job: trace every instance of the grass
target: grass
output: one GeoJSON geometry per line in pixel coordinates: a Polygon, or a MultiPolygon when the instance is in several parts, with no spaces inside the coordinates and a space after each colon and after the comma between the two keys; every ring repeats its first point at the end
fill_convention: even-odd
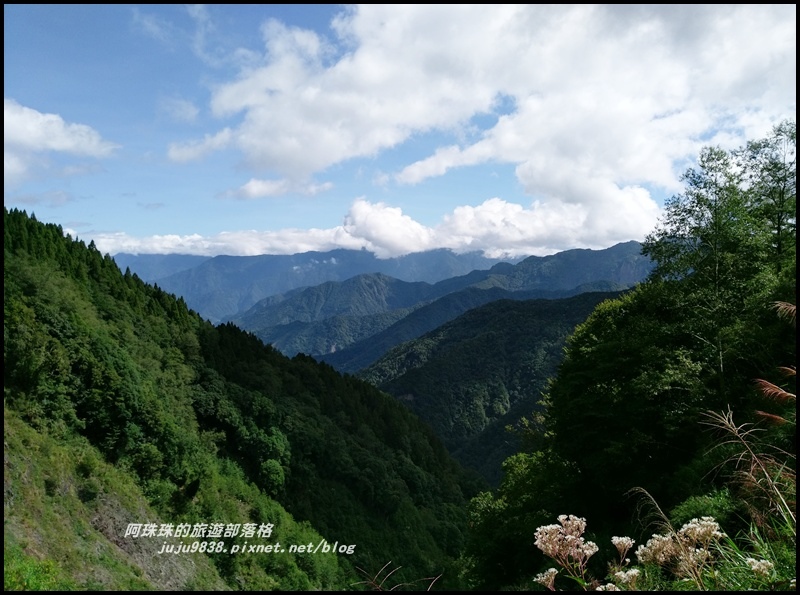
{"type": "Polygon", "coordinates": [[[9,409],[4,407],[4,585],[6,590],[176,590],[190,586],[203,590],[218,590],[227,588],[209,559],[202,557],[189,558],[176,556],[166,559],[154,554],[161,543],[154,540],[125,541],[122,537],[127,523],[158,519],[130,476],[106,463],[95,449],[80,437],[58,438],[34,430],[9,409]]]}

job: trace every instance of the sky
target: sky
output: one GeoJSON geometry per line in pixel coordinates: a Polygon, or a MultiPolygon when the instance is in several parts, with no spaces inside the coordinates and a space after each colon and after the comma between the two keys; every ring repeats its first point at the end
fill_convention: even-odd
{"type": "Polygon", "coordinates": [[[383,258],[437,248],[483,252],[489,256],[545,255],[573,248],[601,249],[623,241],[642,240],[656,227],[666,199],[682,191],[681,177],[705,145],[733,149],[768,135],[775,124],[796,116],[796,5],[56,5],[4,4],[4,205],[24,210],[107,253],[284,254],[339,248],[366,249],[383,258]]]}

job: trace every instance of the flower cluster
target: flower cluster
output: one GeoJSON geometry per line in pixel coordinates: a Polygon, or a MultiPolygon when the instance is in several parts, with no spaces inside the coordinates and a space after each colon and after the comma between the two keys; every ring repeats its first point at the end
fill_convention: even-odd
{"type": "Polygon", "coordinates": [[[746,560],[746,562],[753,572],[761,575],[767,577],[769,576],[774,567],[773,563],[767,560],[759,560],[749,557],[746,560]]]}
{"type": "MultiPolygon", "coordinates": [[[[713,517],[694,518],[676,531],[671,526],[666,534],[655,534],[647,542],[635,549],[640,565],[652,564],[669,568],[683,582],[693,582],[701,590],[705,590],[711,581],[717,585],[726,585],[727,563],[731,561],[727,554],[731,545],[713,517]],[[716,568],[715,552],[722,554],[723,566],[716,568]]],[[[583,534],[586,528],[586,519],[571,515],[560,515],[558,519],[559,523],[539,527],[535,533],[535,544],[545,554],[557,562],[568,576],[577,581],[585,590],[610,591],[634,591],[638,589],[637,583],[645,580],[647,571],[640,568],[629,568],[630,558],[626,558],[636,542],[629,537],[614,536],[610,539],[620,557],[619,562],[609,562],[605,585],[586,576],[588,561],[599,549],[595,543],[584,539],[583,534]]],[[[758,585],[778,575],[774,563],[768,560],[750,557],[742,559],[756,576],[758,585]]],[[[550,568],[535,577],[535,581],[550,590],[555,591],[555,581],[560,571],[555,568],[550,568]]],[[[793,578],[790,583],[792,590],[797,584],[793,578]]]]}
{"type": "Polygon", "coordinates": [[[588,559],[599,550],[598,546],[593,542],[584,540],[582,536],[586,526],[585,519],[569,515],[562,515],[558,517],[560,525],[553,524],[540,527],[535,532],[535,544],[543,553],[565,565],[577,564],[582,567],[588,559]]]}
{"type": "Polygon", "coordinates": [[[631,590],[635,590],[635,586],[636,580],[640,574],[640,570],[635,568],[625,571],[619,571],[614,574],[614,576],[621,584],[629,586],[631,590]]]}
{"type": "Polygon", "coordinates": [[[699,519],[695,518],[681,528],[677,535],[681,538],[688,540],[694,544],[701,544],[705,549],[713,541],[726,536],[720,529],[719,525],[713,517],[704,516],[699,519]]]}
{"type": "Polygon", "coordinates": [[[675,563],[675,570],[679,576],[694,576],[698,570],[711,561],[712,557],[710,546],[712,542],[725,537],[718,524],[712,517],[694,518],[677,532],[664,535],[655,535],[644,545],[640,545],[636,552],[638,559],[641,564],[653,563],[659,565],[675,563]]]}
{"type": "Polygon", "coordinates": [[[661,535],[655,534],[644,545],[640,545],[635,552],[640,564],[654,563],[658,565],[664,565],[671,561],[678,553],[675,541],[673,539],[672,535],[661,535]]]}
{"type": "Polygon", "coordinates": [[[538,575],[534,578],[534,581],[544,586],[550,590],[555,590],[554,585],[555,578],[559,572],[554,568],[550,568],[546,571],[538,575]]]}
{"type": "Polygon", "coordinates": [[[634,540],[629,537],[622,537],[614,536],[610,539],[618,551],[620,555],[620,559],[624,561],[626,555],[635,542],[634,540]]]}
{"type": "Polygon", "coordinates": [[[535,545],[546,555],[554,559],[574,577],[583,578],[589,558],[599,550],[598,546],[593,541],[585,541],[582,535],[586,526],[586,520],[572,515],[562,515],[558,517],[559,525],[554,524],[539,527],[535,533],[535,545]]]}

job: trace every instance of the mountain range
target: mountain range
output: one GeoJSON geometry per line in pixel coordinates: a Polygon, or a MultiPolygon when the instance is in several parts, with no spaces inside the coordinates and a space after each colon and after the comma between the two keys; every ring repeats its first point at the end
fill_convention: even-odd
{"type": "Polygon", "coordinates": [[[500,299],[562,298],[588,291],[615,291],[629,288],[645,278],[651,269],[650,260],[640,254],[640,244],[628,242],[603,250],[572,250],[545,257],[529,257],[516,264],[499,263],[487,270],[475,270],[434,283],[402,281],[382,274],[359,275],[342,282],[332,281],[265,298],[243,313],[228,320],[249,331],[288,355],[304,352],[328,363],[341,371],[353,373],[371,364],[392,347],[430,331],[472,308],[500,299]]]}
{"type": "Polygon", "coordinates": [[[487,258],[479,252],[458,254],[445,249],[414,253],[394,258],[380,259],[366,250],[338,249],[326,252],[311,252],[289,255],[190,257],[183,255],[140,255],[118,254],[114,257],[123,271],[127,267],[145,281],[152,282],[167,291],[183,297],[190,307],[214,323],[240,314],[264,298],[302,287],[313,286],[330,281],[343,281],[357,275],[367,273],[382,273],[404,281],[421,281],[432,283],[478,269],[487,269],[500,262],[515,262],[520,259],[487,258]]]}

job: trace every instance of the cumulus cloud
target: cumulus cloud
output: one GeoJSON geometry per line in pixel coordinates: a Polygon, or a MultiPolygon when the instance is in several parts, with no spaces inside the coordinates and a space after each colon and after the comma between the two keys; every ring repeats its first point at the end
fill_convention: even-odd
{"type": "MultiPolygon", "coordinates": [[[[332,22],[333,38],[271,20],[262,26],[263,48],[258,62],[241,69],[237,77],[214,88],[210,110],[219,118],[240,117],[240,123],[199,140],[171,145],[170,158],[184,161],[199,158],[217,149],[235,147],[254,170],[277,173],[279,181],[253,179],[237,191],[240,197],[274,196],[334,165],[354,158],[369,157],[430,132],[449,134],[452,141],[399,168],[394,174],[376,173],[372,179],[404,185],[418,184],[456,169],[487,163],[515,164],[518,181],[535,202],[519,216],[531,217],[530,226],[567,212],[583,218],[582,232],[573,234],[576,241],[590,243],[589,229],[606,238],[640,235],[653,220],[657,208],[647,191],[677,192],[687,160],[711,140],[739,146],[745,138],[762,137],[777,120],[794,115],[796,91],[796,6],[734,5],[724,11],[709,6],[607,5],[525,5],[362,5],[347,8],[332,22]],[[474,124],[481,116],[494,123],[482,127],[474,124]],[[620,208],[632,209],[621,217],[620,208]]],[[[207,23],[206,12],[197,16],[198,23],[207,23]]],[[[575,222],[565,219],[562,224],[572,230],[575,222]]]]}
{"type": "MultiPolygon", "coordinates": [[[[723,20],[706,7],[653,8],[580,6],[558,8],[561,18],[532,23],[526,34],[512,35],[508,42],[516,44],[516,59],[503,71],[516,79],[501,89],[516,98],[514,112],[503,116],[474,143],[437,149],[435,153],[403,168],[395,177],[400,184],[414,184],[456,168],[492,161],[516,163],[520,181],[530,195],[574,201],[582,198],[556,190],[553,181],[569,176],[589,176],[604,184],[644,183],[672,191],[678,190],[680,169],[674,165],[708,142],[708,133],[719,128],[732,132],[740,144],[754,108],[770,116],[761,120],[760,134],[768,131],[770,121],[789,115],[785,111],[794,96],[794,25],[783,21],[785,10],[766,11],[751,7],[737,7],[723,20]],[[772,23],[777,35],[771,42],[752,34],[749,22],[754,18],[772,23]],[[784,98],[775,102],[763,101],[766,89],[784,98]],[[777,72],[786,78],[781,83],[775,75],[768,82],[761,72],[777,72]],[[745,53],[740,64],[730,58],[745,53]]],[[[530,16],[540,9],[530,6],[530,16]]],[[[585,193],[582,200],[595,200],[585,193]]]]}
{"type": "Polygon", "coordinates": [[[82,124],[68,124],[57,114],[42,113],[38,111],[21,105],[12,99],[4,98],[4,145],[17,149],[28,151],[56,151],[96,157],[108,157],[118,146],[103,140],[99,133],[90,127],[82,124]]]}
{"type": "Polygon", "coordinates": [[[362,241],[364,246],[381,258],[430,249],[435,247],[435,232],[404,214],[400,208],[391,207],[382,203],[373,204],[360,198],[354,202],[345,218],[343,228],[348,235],[362,241]]]}
{"type": "Polygon", "coordinates": [[[337,248],[366,249],[383,259],[438,248],[448,248],[456,252],[481,251],[490,256],[545,255],[576,247],[598,249],[623,241],[643,239],[642,229],[651,229],[659,212],[647,193],[636,187],[621,190],[611,189],[616,210],[611,217],[581,204],[533,202],[529,208],[494,197],[477,206],[460,206],[445,216],[438,225],[431,227],[422,224],[402,212],[401,208],[360,199],[354,201],[340,226],[327,229],[286,229],[275,231],[248,231],[225,232],[209,237],[198,235],[162,235],[138,238],[122,233],[93,235],[96,245],[106,253],[187,253],[209,255],[291,254],[310,251],[325,251],[337,248]]]}
{"type": "MultiPolygon", "coordinates": [[[[464,73],[470,70],[469,57],[458,54],[474,40],[454,36],[453,43],[441,44],[441,34],[435,31],[443,22],[456,19],[477,29],[476,14],[434,6],[434,14],[406,6],[362,8],[335,24],[340,40],[352,40],[358,47],[332,62],[333,44],[311,31],[286,26],[272,19],[263,27],[264,49],[261,66],[244,69],[236,80],[216,87],[211,104],[212,112],[221,118],[243,113],[243,123],[235,129],[235,143],[252,167],[280,172],[285,177],[301,179],[350,158],[375,155],[382,150],[395,146],[422,131],[451,128],[468,120],[474,113],[490,111],[497,91],[489,81],[464,81],[464,73]],[[446,55],[437,56],[439,46],[446,47],[446,55]]],[[[497,9],[497,13],[510,13],[509,9],[497,9]]]]}
{"type": "MultiPolygon", "coordinates": [[[[119,146],[103,139],[99,133],[85,124],[66,123],[58,114],[44,113],[21,105],[13,99],[4,98],[4,184],[9,185],[16,184],[26,178],[34,165],[44,165],[44,161],[38,157],[47,153],[59,153],[84,157],[102,158],[110,156],[119,146]]],[[[82,167],[73,170],[65,169],[61,172],[81,171],[82,167]]]]}

